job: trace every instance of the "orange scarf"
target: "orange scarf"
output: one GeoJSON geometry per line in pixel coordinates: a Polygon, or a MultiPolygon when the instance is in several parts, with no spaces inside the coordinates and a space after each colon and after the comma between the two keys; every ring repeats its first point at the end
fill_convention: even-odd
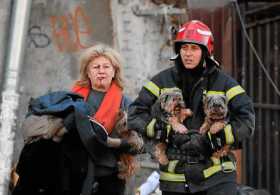
{"type": "MultiPolygon", "coordinates": [[[[105,127],[109,135],[111,133],[115,124],[117,118],[117,114],[119,113],[121,101],[122,99],[122,92],[121,87],[117,86],[113,81],[110,87],[106,93],[101,104],[98,109],[98,110],[93,117],[100,123],[105,127]]],[[[76,85],[72,88],[72,92],[74,92],[80,94],[83,98],[84,96],[84,101],[86,101],[90,92],[90,88],[88,87],[84,87],[76,85]]]]}

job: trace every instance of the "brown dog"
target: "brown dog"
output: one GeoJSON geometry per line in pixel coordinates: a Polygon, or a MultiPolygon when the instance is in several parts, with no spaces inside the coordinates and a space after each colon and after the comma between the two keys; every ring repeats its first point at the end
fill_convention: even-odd
{"type": "MultiPolygon", "coordinates": [[[[208,95],[208,94],[203,97],[203,103],[205,115],[205,119],[200,129],[200,133],[203,134],[208,133],[206,132],[210,131],[212,135],[217,133],[222,129],[224,129],[227,123],[226,116],[227,118],[228,112],[228,100],[226,96],[222,94],[218,94],[208,95]]],[[[214,153],[214,156],[219,158],[220,157],[226,155],[226,154],[229,150],[229,146],[224,146],[222,149],[214,153]]]]}
{"type": "MultiPolygon", "coordinates": [[[[117,134],[117,136],[123,139],[126,139],[128,143],[132,146],[133,150],[139,153],[142,151],[144,143],[142,137],[141,137],[133,130],[128,130],[127,125],[127,113],[122,111],[121,110],[118,114],[117,121],[114,128],[117,134]]],[[[139,166],[138,163],[133,155],[129,154],[122,154],[121,153],[120,158],[118,163],[119,169],[118,177],[121,179],[127,179],[135,173],[139,166]]]]}
{"type": "MultiPolygon", "coordinates": [[[[181,90],[177,88],[174,89],[166,92],[163,92],[155,103],[152,108],[152,116],[158,120],[159,120],[171,126],[173,130],[177,133],[187,133],[187,129],[182,123],[186,118],[192,115],[192,114],[191,110],[186,108],[181,90]]],[[[166,144],[163,142],[161,142],[155,145],[155,156],[157,160],[160,164],[165,165],[169,162],[167,157],[165,153],[166,148],[166,144]]]]}

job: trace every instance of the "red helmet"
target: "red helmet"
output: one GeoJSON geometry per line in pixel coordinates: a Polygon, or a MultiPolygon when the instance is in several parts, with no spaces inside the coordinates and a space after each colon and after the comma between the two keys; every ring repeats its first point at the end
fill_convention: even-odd
{"type": "Polygon", "coordinates": [[[175,44],[175,51],[178,55],[181,45],[184,43],[194,43],[199,45],[203,47],[208,50],[208,55],[212,56],[213,55],[214,43],[214,39],[212,33],[207,25],[206,26],[203,22],[196,20],[192,20],[192,21],[185,23],[179,30],[176,37],[175,44]]]}

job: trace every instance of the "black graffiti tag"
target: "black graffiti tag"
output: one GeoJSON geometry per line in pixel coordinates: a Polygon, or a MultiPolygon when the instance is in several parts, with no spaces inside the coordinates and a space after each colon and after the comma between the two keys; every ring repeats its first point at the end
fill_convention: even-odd
{"type": "Polygon", "coordinates": [[[28,36],[29,40],[28,45],[30,48],[32,44],[35,48],[44,48],[48,46],[51,42],[51,41],[47,34],[43,33],[40,26],[33,25],[28,31],[28,36]]]}

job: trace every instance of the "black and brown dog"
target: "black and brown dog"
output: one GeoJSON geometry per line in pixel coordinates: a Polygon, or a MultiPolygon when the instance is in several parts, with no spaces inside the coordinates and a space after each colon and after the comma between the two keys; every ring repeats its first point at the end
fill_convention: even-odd
{"type": "MultiPolygon", "coordinates": [[[[174,89],[161,93],[161,94],[158,99],[155,103],[152,108],[152,115],[154,119],[155,117],[157,121],[162,121],[165,125],[169,125],[174,132],[175,130],[175,133],[183,133],[183,134],[188,132],[188,130],[182,123],[186,118],[191,116],[192,114],[191,110],[187,108],[186,107],[183,98],[182,92],[179,88],[174,88],[174,89]]],[[[155,145],[155,156],[157,160],[160,164],[165,165],[169,162],[165,152],[166,148],[166,143],[161,140],[160,141],[159,143],[155,145]]]]}
{"type": "MultiPolygon", "coordinates": [[[[133,130],[129,130],[127,127],[127,113],[123,111],[119,111],[117,118],[117,121],[114,128],[118,137],[124,139],[128,142],[128,144],[132,146],[132,150],[136,153],[141,153],[144,143],[142,137],[139,136],[137,132],[133,130]]],[[[135,173],[139,166],[137,161],[134,155],[127,153],[123,153],[122,155],[121,153],[118,163],[119,170],[118,177],[121,179],[127,179],[135,173]]],[[[110,142],[110,139],[107,140],[109,146],[115,144],[110,142]]]]}
{"type": "MultiPolygon", "coordinates": [[[[203,134],[207,133],[208,131],[212,134],[216,134],[221,130],[225,128],[228,122],[227,118],[228,114],[228,100],[225,94],[207,94],[203,96],[203,104],[205,116],[204,122],[200,128],[200,133],[203,134]]],[[[229,146],[227,145],[220,150],[214,153],[213,155],[218,158],[225,155],[229,150],[229,146]]]]}

